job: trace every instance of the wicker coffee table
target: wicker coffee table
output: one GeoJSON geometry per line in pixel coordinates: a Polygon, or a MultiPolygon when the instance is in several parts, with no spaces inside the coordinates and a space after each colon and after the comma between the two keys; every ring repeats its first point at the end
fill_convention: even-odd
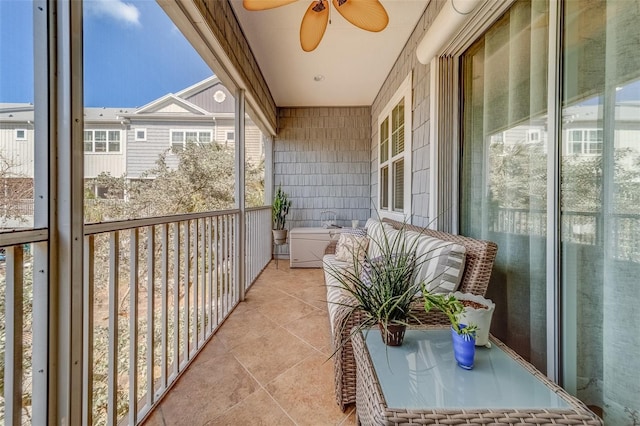
{"type": "Polygon", "coordinates": [[[352,341],[357,369],[356,382],[357,386],[356,399],[357,419],[364,425],[444,424],[448,425],[475,424],[510,425],[524,423],[534,425],[560,424],[567,425],[602,425],[602,421],[580,401],[549,380],[540,372],[497,339],[491,336],[492,348],[477,348],[474,370],[466,371],[457,366],[452,354],[450,329],[432,328],[425,329],[408,329],[401,347],[388,347],[383,344],[378,330],[374,329],[355,334],[352,341]]]}

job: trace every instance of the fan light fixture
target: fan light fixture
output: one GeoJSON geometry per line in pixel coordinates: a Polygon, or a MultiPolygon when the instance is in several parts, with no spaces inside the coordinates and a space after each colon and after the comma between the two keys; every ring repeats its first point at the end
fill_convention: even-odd
{"type": "MultiPolygon", "coordinates": [[[[334,8],[349,22],[359,28],[373,32],[379,32],[386,28],[389,20],[386,10],[378,0],[331,0],[334,8]]],[[[329,0],[313,0],[309,6],[302,20],[300,30],[300,41],[302,49],[306,52],[313,51],[321,41],[329,21],[329,0]]],[[[243,7],[250,11],[258,11],[270,9],[289,4],[299,0],[243,0],[243,7]]]]}

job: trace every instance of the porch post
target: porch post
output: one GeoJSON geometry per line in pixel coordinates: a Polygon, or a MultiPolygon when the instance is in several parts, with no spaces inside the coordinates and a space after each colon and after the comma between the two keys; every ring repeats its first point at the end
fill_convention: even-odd
{"type": "Polygon", "coordinates": [[[236,173],[235,194],[236,206],[240,211],[238,223],[238,230],[236,238],[237,255],[238,260],[237,277],[239,285],[239,295],[240,301],[244,301],[246,285],[245,281],[246,255],[245,208],[245,91],[242,89],[238,89],[235,96],[236,102],[235,130],[236,140],[235,158],[236,160],[236,173]]]}
{"type": "Polygon", "coordinates": [[[51,201],[50,216],[51,290],[51,335],[52,373],[50,381],[51,397],[50,405],[51,415],[57,424],[82,425],[83,329],[83,187],[84,174],[83,161],[83,87],[82,2],[68,0],[51,3],[53,9],[49,23],[52,49],[49,100],[52,122],[49,150],[52,154],[49,173],[51,201]]]}

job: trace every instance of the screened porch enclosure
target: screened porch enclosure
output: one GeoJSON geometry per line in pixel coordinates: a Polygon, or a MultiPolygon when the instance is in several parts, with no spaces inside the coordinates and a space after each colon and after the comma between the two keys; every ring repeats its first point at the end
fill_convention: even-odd
{"type": "MultiPolygon", "coordinates": [[[[487,296],[497,303],[491,333],[603,416],[605,424],[634,424],[639,415],[640,369],[629,355],[640,349],[640,339],[626,327],[640,321],[634,302],[640,294],[640,107],[639,4],[624,0],[478,0],[478,6],[426,64],[415,55],[437,17],[457,0],[430,1],[370,103],[360,105],[278,106],[256,54],[259,44],[249,44],[236,9],[240,0],[130,2],[168,26],[162,36],[181,35],[190,58],[165,48],[167,39],[148,55],[165,56],[180,74],[196,68],[204,71],[189,83],[166,89],[142,102],[116,106],[90,105],[94,89],[122,90],[117,78],[132,77],[142,52],[128,66],[112,67],[88,59],[93,52],[109,48],[89,30],[107,33],[109,26],[100,27],[90,1],[36,1],[27,5],[27,19],[14,19],[11,43],[24,45],[23,54],[11,56],[8,43],[0,45],[0,63],[15,62],[29,81],[32,98],[16,100],[4,84],[0,93],[0,170],[1,183],[0,290],[1,414],[6,424],[135,424],[167,421],[193,402],[201,405],[204,421],[243,419],[240,408],[275,402],[278,418],[300,425],[308,421],[295,401],[311,392],[326,403],[327,378],[297,396],[280,394],[282,382],[297,383],[303,375],[275,381],[276,368],[250,384],[242,401],[223,395],[214,403],[172,395],[183,377],[202,374],[201,366],[189,371],[196,359],[235,358],[234,368],[260,375],[238,360],[257,363],[249,345],[263,343],[249,331],[269,325],[249,321],[287,312],[279,303],[286,299],[314,320],[298,331],[288,322],[275,328],[299,339],[289,367],[312,366],[328,349],[317,343],[326,302],[317,300],[324,282],[318,271],[273,270],[270,201],[278,184],[293,200],[286,228],[321,226],[321,212],[337,212],[338,226],[382,215],[498,243],[498,251],[487,296]],[[255,339],[236,345],[215,346],[235,332],[255,339]],[[251,304],[252,284],[262,278],[258,306],[251,304]],[[305,294],[296,284],[315,287],[305,294]],[[305,362],[311,346],[315,359],[305,362]]],[[[332,424],[351,424],[353,414],[315,408],[332,424]]],[[[153,40],[155,28],[144,21],[125,30],[153,40]]],[[[286,265],[288,246],[275,249],[286,265]]],[[[153,73],[142,76],[160,90],[153,73]]],[[[2,75],[16,83],[20,73],[2,75]]]]}

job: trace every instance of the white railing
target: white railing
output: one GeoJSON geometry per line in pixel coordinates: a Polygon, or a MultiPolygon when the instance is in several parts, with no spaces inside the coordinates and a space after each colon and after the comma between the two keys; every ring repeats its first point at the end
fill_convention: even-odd
{"type": "MultiPolygon", "coordinates": [[[[84,286],[84,335],[83,424],[138,424],[144,419],[239,302],[242,293],[240,277],[239,238],[240,210],[230,210],[85,225],[84,286]]],[[[0,234],[3,250],[0,260],[0,363],[1,380],[4,392],[0,401],[0,420],[8,424],[32,424],[33,414],[47,408],[47,385],[36,386],[36,365],[47,365],[48,299],[47,279],[36,276],[48,258],[48,231],[38,229],[0,234]]],[[[249,287],[271,259],[271,207],[247,209],[245,216],[245,288],[249,287]]]]}
{"type": "Polygon", "coordinates": [[[272,255],[272,244],[271,225],[272,221],[271,212],[271,206],[258,207],[246,209],[245,214],[245,248],[246,246],[245,288],[248,289],[267,265],[271,259],[272,255]]]}
{"type": "Polygon", "coordinates": [[[4,392],[0,404],[0,422],[8,425],[33,424],[34,406],[43,409],[47,403],[46,378],[41,370],[46,364],[48,325],[48,288],[38,275],[47,257],[40,255],[40,264],[34,264],[34,249],[46,254],[48,233],[45,229],[30,230],[2,234],[3,251],[0,260],[0,364],[1,384],[4,392]]]}
{"type": "Polygon", "coordinates": [[[227,211],[85,225],[85,329],[84,423],[116,425],[126,418],[127,424],[136,424],[146,415],[182,372],[238,302],[241,290],[238,275],[237,243],[239,210],[227,211]]]}

